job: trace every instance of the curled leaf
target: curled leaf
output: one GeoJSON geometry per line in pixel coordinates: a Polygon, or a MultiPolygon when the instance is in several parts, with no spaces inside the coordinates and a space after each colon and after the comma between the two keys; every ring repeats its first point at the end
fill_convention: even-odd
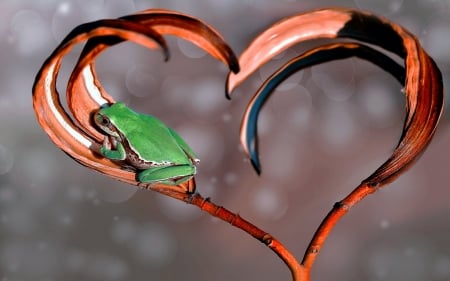
{"type": "Polygon", "coordinates": [[[335,43],[314,48],[290,60],[277,70],[263,83],[247,105],[241,125],[240,139],[244,149],[257,173],[259,174],[261,170],[258,152],[257,123],[259,114],[263,106],[281,83],[292,75],[305,68],[330,61],[348,58],[354,56],[371,62],[377,65],[393,75],[403,85],[405,72],[403,67],[384,54],[370,47],[357,43],[335,43]]]}
{"type": "Polygon", "coordinates": [[[394,179],[402,171],[409,166],[425,148],[433,136],[443,108],[443,94],[441,73],[434,62],[421,47],[417,38],[402,27],[392,22],[365,12],[349,9],[334,8],[318,10],[293,16],[280,21],[264,31],[246,48],[238,60],[242,71],[236,74],[230,73],[227,80],[227,93],[229,93],[262,65],[281,52],[296,44],[306,40],[324,38],[350,38],[377,45],[396,54],[405,60],[405,72],[406,118],[402,134],[399,143],[391,156],[386,162],[364,181],[367,185],[376,186],[384,184],[394,179]]]}
{"type": "MultiPolygon", "coordinates": [[[[98,108],[99,104],[113,102],[113,98],[106,93],[96,75],[94,62],[98,55],[106,49],[125,40],[116,36],[103,36],[101,37],[91,38],[86,44],[68,82],[67,95],[68,104],[74,117],[83,129],[98,139],[101,136],[86,117],[89,113],[98,108]]],[[[159,9],[149,9],[136,14],[122,17],[119,19],[136,22],[155,31],[159,34],[164,35],[173,35],[187,40],[200,47],[214,57],[226,64],[232,72],[239,72],[239,67],[237,59],[233,52],[223,38],[213,27],[198,19],[175,11],[159,9]]],[[[165,60],[168,60],[169,54],[165,48],[165,60]]]]}
{"type": "MultiPolygon", "coordinates": [[[[122,20],[102,20],[81,25],[74,29],[60,44],[42,66],[37,75],[33,88],[33,104],[39,123],[49,136],[53,142],[75,160],[88,167],[102,172],[129,183],[135,183],[133,174],[128,171],[122,170],[119,165],[109,160],[94,153],[95,147],[99,145],[91,136],[87,134],[77,126],[66,112],[61,104],[56,86],[56,80],[63,58],[76,44],[97,36],[119,36],[125,39],[132,39],[138,43],[151,48],[155,47],[155,36],[159,36],[150,29],[122,20]]],[[[160,36],[159,38],[160,42],[164,42],[160,36]]]]}

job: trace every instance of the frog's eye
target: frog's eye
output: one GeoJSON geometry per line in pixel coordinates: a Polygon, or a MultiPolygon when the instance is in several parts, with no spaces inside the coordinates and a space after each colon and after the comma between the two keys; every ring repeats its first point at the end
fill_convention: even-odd
{"type": "Polygon", "coordinates": [[[110,122],[109,118],[108,118],[104,116],[99,116],[100,120],[99,120],[101,125],[108,127],[109,127],[110,123],[110,122]]]}
{"type": "Polygon", "coordinates": [[[95,123],[99,125],[100,126],[108,127],[110,125],[110,121],[109,118],[99,113],[96,113],[94,119],[95,117],[95,123]]]}

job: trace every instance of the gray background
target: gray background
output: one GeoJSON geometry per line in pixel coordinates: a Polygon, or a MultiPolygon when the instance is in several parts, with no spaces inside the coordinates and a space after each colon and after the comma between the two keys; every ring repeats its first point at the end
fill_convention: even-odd
{"type": "MultiPolygon", "coordinates": [[[[35,74],[44,60],[68,32],[78,24],[96,19],[121,16],[151,7],[169,8],[189,13],[208,22],[221,32],[238,55],[256,34],[280,18],[317,7],[342,6],[366,9],[400,23],[417,35],[427,51],[435,58],[444,75],[445,83],[449,86],[450,56],[450,0],[258,1],[219,1],[41,0],[0,0],[0,130],[0,281],[109,280],[290,280],[289,272],[271,251],[242,232],[203,213],[195,207],[114,181],[79,165],[54,146],[36,122],[31,103],[31,88],[35,74]]],[[[284,84],[263,110],[260,123],[260,143],[263,174],[258,178],[239,147],[238,136],[239,123],[246,103],[265,77],[284,61],[305,49],[305,45],[297,46],[264,67],[236,91],[232,102],[223,97],[226,67],[190,44],[172,37],[168,39],[173,56],[167,64],[163,62],[160,53],[126,43],[107,51],[98,61],[98,73],[109,93],[141,112],[153,113],[179,132],[202,158],[197,179],[199,192],[241,215],[277,237],[300,258],[317,225],[334,203],[342,198],[389,156],[400,135],[404,114],[404,101],[398,84],[387,74],[368,63],[352,59],[321,65],[295,75],[284,84]]],[[[418,163],[399,179],[355,207],[338,225],[325,245],[313,271],[313,280],[450,280],[450,228],[449,147],[450,135],[449,116],[445,113],[434,140],[418,163]]],[[[64,63],[59,88],[64,93],[64,82],[79,52],[79,47],[64,63]]]]}

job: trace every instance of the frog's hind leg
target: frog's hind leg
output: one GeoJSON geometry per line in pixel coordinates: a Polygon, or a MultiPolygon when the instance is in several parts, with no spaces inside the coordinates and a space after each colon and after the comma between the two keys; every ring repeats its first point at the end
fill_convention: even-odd
{"type": "Polygon", "coordinates": [[[177,185],[187,181],[195,174],[196,170],[195,166],[189,165],[178,165],[174,166],[158,167],[153,167],[142,171],[138,173],[137,178],[138,181],[144,183],[160,183],[168,185],[177,185]]]}

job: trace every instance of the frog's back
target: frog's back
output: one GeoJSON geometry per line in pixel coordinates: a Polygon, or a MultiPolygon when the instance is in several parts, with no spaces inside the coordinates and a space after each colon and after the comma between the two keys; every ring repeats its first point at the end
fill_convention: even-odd
{"type": "Polygon", "coordinates": [[[112,120],[125,136],[128,142],[128,144],[138,156],[142,159],[154,162],[163,163],[168,161],[175,164],[188,164],[190,162],[185,153],[174,138],[169,129],[161,120],[151,115],[137,113],[124,106],[121,110],[122,112],[112,120]]]}

